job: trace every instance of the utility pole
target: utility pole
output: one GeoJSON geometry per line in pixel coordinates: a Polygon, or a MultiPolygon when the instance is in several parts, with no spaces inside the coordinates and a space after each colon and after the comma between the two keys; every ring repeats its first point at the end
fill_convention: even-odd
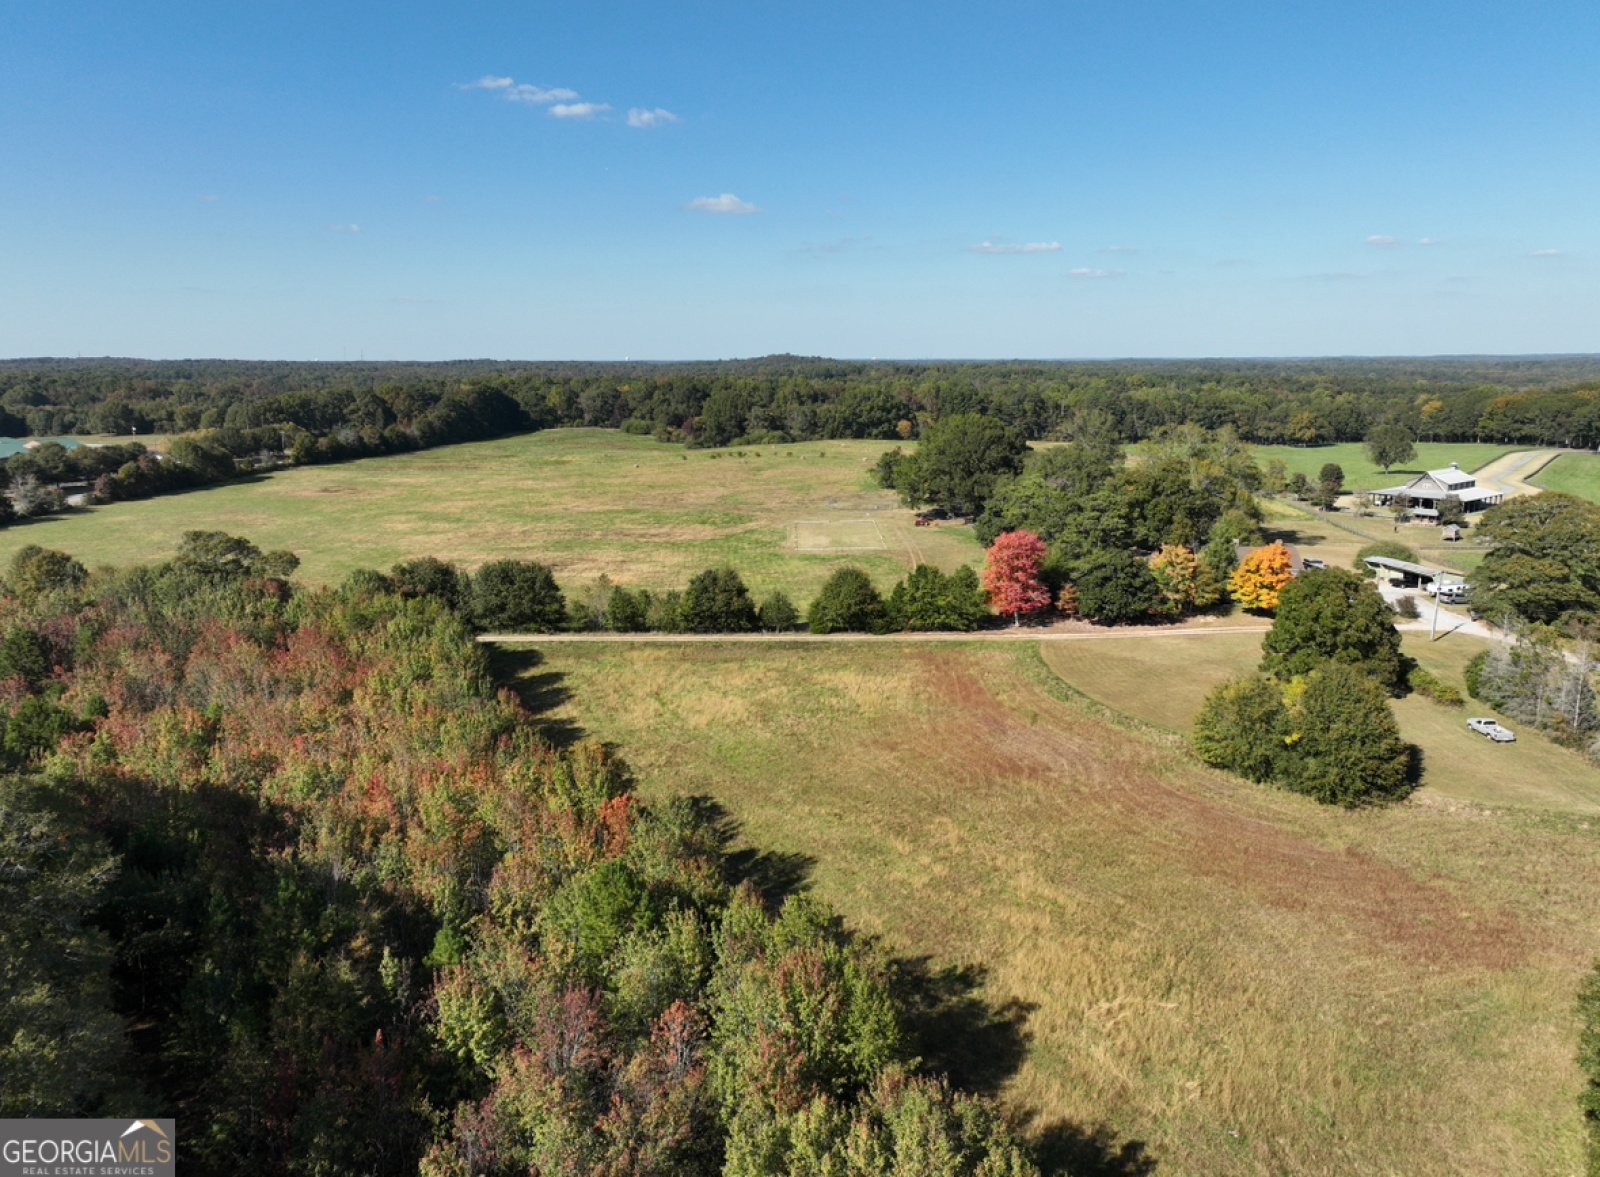
{"type": "Polygon", "coordinates": [[[1435,570],[1434,581],[1434,593],[1435,607],[1433,613],[1430,631],[1430,643],[1437,640],[1437,624],[1439,618],[1443,570],[1435,570]]]}

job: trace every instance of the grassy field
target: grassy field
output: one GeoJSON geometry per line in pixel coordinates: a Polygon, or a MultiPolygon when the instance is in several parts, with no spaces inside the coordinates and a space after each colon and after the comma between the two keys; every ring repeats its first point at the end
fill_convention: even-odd
{"type": "MultiPolygon", "coordinates": [[[[1061,683],[1030,644],[885,645],[866,642],[826,646],[554,646],[502,655],[557,732],[617,742],[647,797],[707,795],[728,809],[744,843],[800,874],[857,927],[880,936],[891,951],[970,971],[991,1014],[934,1035],[929,1056],[972,1081],[993,1083],[1054,1164],[1079,1172],[1159,1174],[1495,1175],[1578,1173],[1581,1164],[1572,996],[1600,941],[1600,835],[1581,817],[1467,805],[1434,794],[1376,812],[1342,812],[1202,769],[1175,736],[1131,728],[1061,683]]],[[[1119,670],[1132,693],[1160,668],[1119,670]]],[[[1099,661],[1106,643],[1081,643],[1099,661]]]]}
{"type": "Polygon", "coordinates": [[[1315,484],[1322,465],[1332,462],[1340,465],[1344,472],[1346,489],[1352,491],[1374,490],[1399,485],[1425,470],[1446,468],[1453,460],[1465,470],[1475,470],[1519,447],[1507,445],[1471,443],[1415,443],[1415,460],[1394,468],[1387,474],[1367,458],[1363,443],[1354,442],[1312,447],[1262,445],[1253,447],[1257,462],[1264,468],[1271,459],[1283,460],[1290,474],[1300,472],[1315,484]]]}
{"type": "Polygon", "coordinates": [[[865,567],[885,588],[919,560],[951,569],[982,557],[967,528],[915,528],[912,513],[897,507],[894,494],[877,489],[868,474],[884,443],[851,441],[695,452],[610,430],[559,430],[404,455],[282,471],[251,481],[133,503],[121,503],[8,528],[0,534],[0,564],[28,542],[67,551],[88,564],[126,564],[168,557],[187,529],[222,529],[301,556],[304,580],[334,581],[357,566],[386,569],[400,559],[430,554],[471,566],[502,556],[549,562],[569,591],[604,574],[617,582],[659,589],[681,587],[693,573],[722,562],[734,565],[757,593],[781,587],[803,606],[832,570],[847,563],[865,567]]]}
{"type": "Polygon", "coordinates": [[[1600,454],[1565,454],[1558,458],[1532,479],[1533,483],[1545,489],[1577,495],[1600,504],[1600,454]]]}
{"type": "MultiPolygon", "coordinates": [[[[1493,709],[1469,699],[1464,709],[1447,708],[1416,694],[1394,702],[1403,737],[1424,751],[1424,780],[1421,795],[1491,805],[1514,805],[1600,816],[1600,768],[1520,724],[1511,723],[1519,737],[1513,745],[1495,745],[1465,728],[1467,715],[1494,715],[1493,709]]],[[[1120,638],[1091,642],[1042,643],[1043,660],[1074,687],[1117,711],[1175,732],[1188,733],[1206,695],[1221,681],[1253,671],[1260,660],[1261,634],[1230,634],[1152,639],[1120,638]],[[1162,683],[1160,691],[1151,691],[1151,682],[1162,683]]],[[[1489,643],[1476,637],[1455,634],[1430,643],[1426,634],[1404,633],[1403,649],[1423,666],[1464,692],[1463,668],[1468,660],[1489,643]]]]}

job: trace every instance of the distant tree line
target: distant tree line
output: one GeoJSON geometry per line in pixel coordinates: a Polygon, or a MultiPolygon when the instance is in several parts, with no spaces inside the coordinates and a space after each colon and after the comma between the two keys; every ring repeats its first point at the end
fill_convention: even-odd
{"type": "Polygon", "coordinates": [[[471,438],[486,420],[499,432],[577,425],[614,427],[704,446],[822,439],[915,437],[928,424],[963,412],[989,415],[1033,440],[1070,436],[1082,414],[1103,415],[1119,440],[1135,441],[1182,422],[1232,430],[1246,441],[1305,445],[1364,440],[1380,425],[1401,424],[1416,439],[1591,446],[1600,441],[1600,361],[1592,357],[1453,361],[1396,360],[1124,363],[872,363],[779,356],[761,360],[692,364],[334,364],[91,360],[0,362],[0,434],[46,436],[74,433],[175,433],[279,426],[334,440],[326,452],[377,452],[471,438]]]}

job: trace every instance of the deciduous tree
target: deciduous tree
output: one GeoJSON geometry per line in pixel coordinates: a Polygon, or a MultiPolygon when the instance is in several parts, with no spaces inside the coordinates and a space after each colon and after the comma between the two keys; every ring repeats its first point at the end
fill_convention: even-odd
{"type": "Polygon", "coordinates": [[[1281,589],[1271,630],[1263,640],[1262,672],[1284,680],[1308,673],[1322,663],[1330,661],[1359,668],[1392,695],[1403,687],[1404,669],[1399,635],[1393,623],[1393,613],[1371,582],[1346,569],[1307,570],[1281,589]]]}
{"type": "Polygon", "coordinates": [[[1394,465],[1411,461],[1415,458],[1414,435],[1405,425],[1395,422],[1388,422],[1374,427],[1366,436],[1365,445],[1367,455],[1374,464],[1383,467],[1386,475],[1394,465]]]}
{"type": "Polygon", "coordinates": [[[1269,612],[1278,607],[1280,591],[1294,578],[1290,553],[1282,543],[1276,541],[1247,554],[1228,578],[1228,589],[1233,599],[1243,607],[1252,611],[1269,612]]]}
{"type": "Polygon", "coordinates": [[[1022,615],[1040,613],[1051,605],[1051,593],[1039,577],[1046,553],[1046,545],[1035,535],[1026,531],[1012,531],[999,536],[988,550],[982,584],[991,605],[997,613],[1010,616],[1018,625],[1022,615]]]}
{"type": "Polygon", "coordinates": [[[886,621],[884,603],[866,573],[859,568],[847,567],[836,570],[825,583],[808,609],[807,619],[810,630],[815,633],[850,631],[878,632],[886,621]]]}

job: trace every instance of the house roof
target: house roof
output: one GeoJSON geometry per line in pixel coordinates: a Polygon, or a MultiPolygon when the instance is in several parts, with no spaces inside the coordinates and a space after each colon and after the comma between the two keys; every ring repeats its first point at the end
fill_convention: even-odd
{"type": "Polygon", "coordinates": [[[1451,496],[1466,504],[1503,496],[1503,491],[1476,486],[1475,477],[1462,471],[1457,463],[1452,463],[1448,468],[1428,471],[1418,475],[1405,484],[1381,490],[1375,493],[1393,498],[1403,494],[1409,497],[1436,500],[1451,496]]]}

